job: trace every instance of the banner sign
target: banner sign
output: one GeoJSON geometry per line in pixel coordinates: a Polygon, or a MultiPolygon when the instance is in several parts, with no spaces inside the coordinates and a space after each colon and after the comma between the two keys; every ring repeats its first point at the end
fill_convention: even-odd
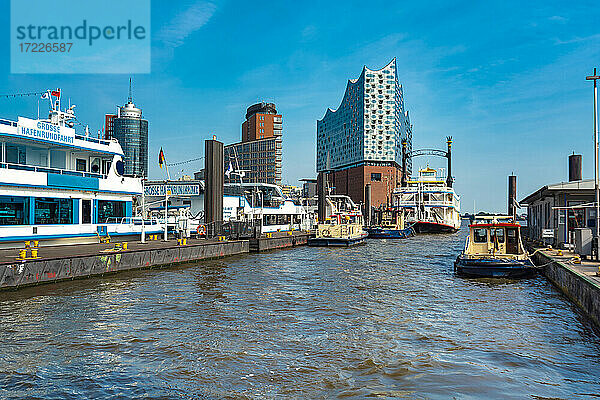
{"type": "Polygon", "coordinates": [[[71,145],[74,144],[75,134],[75,130],[72,128],[54,125],[47,122],[20,117],[19,116],[17,124],[17,135],[27,138],[37,140],[62,144],[67,144],[71,145]]]}
{"type": "Polygon", "coordinates": [[[167,195],[172,196],[192,196],[199,195],[200,192],[198,184],[170,184],[166,185],[152,185],[144,186],[144,194],[147,196],[165,196],[165,187],[167,190],[167,195]]]}

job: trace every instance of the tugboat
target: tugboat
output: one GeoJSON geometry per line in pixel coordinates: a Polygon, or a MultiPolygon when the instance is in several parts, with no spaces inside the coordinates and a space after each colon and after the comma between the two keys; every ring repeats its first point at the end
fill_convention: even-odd
{"type": "Polygon", "coordinates": [[[328,195],[326,198],[326,216],[325,221],[319,223],[317,228],[316,237],[308,240],[308,246],[349,246],[362,243],[368,234],[363,230],[363,217],[359,207],[347,195],[328,195]]]}
{"type": "Polygon", "coordinates": [[[525,277],[534,273],[535,267],[524,247],[521,240],[520,231],[521,226],[510,216],[486,216],[476,218],[473,223],[469,225],[470,231],[466,241],[464,250],[457,258],[454,264],[454,269],[457,274],[472,277],[515,278],[525,277]]]}
{"type": "Polygon", "coordinates": [[[404,218],[404,213],[402,209],[394,208],[388,208],[376,211],[376,215],[377,225],[367,229],[369,238],[374,238],[381,239],[388,238],[392,239],[399,238],[405,238],[416,235],[412,226],[405,227],[404,218]]]}

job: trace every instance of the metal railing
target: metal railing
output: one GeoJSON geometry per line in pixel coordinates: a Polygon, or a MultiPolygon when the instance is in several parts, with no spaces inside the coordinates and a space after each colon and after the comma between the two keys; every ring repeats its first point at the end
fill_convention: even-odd
{"type": "Polygon", "coordinates": [[[88,172],[77,171],[57,168],[38,166],[22,164],[9,163],[3,162],[5,163],[0,163],[0,168],[4,168],[9,169],[36,172],[50,173],[64,175],[76,176],[94,178],[106,179],[107,175],[88,172]]]}

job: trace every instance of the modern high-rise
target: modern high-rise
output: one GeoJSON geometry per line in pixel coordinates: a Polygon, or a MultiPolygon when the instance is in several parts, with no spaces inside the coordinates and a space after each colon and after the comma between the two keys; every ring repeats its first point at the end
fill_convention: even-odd
{"type": "MultiPolygon", "coordinates": [[[[390,63],[378,70],[371,70],[365,66],[359,78],[349,80],[341,104],[335,111],[328,109],[322,119],[317,121],[317,172],[326,173],[330,188],[334,187],[336,193],[349,195],[355,202],[363,203],[365,199],[365,184],[371,184],[372,205],[377,206],[390,203],[392,190],[400,184],[402,159],[402,141],[406,139],[408,152],[412,150],[412,127],[404,103],[403,87],[399,84],[395,57],[390,63]]],[[[410,158],[407,162],[407,173],[411,174],[410,158]]]]}
{"type": "MultiPolygon", "coordinates": [[[[229,163],[236,171],[243,171],[243,182],[264,183],[281,185],[282,157],[282,115],[277,113],[274,103],[258,103],[247,108],[246,119],[242,124],[242,141],[224,146],[224,154],[225,170],[229,169],[229,163]]],[[[239,182],[239,175],[233,174],[226,178],[226,182],[239,182]]]]}
{"type": "Polygon", "coordinates": [[[148,121],[142,118],[142,110],[136,107],[132,100],[131,91],[127,104],[121,107],[117,107],[117,114],[107,114],[105,117],[105,138],[114,138],[118,140],[124,152],[125,172],[126,176],[144,177],[148,177],[148,121]]]}

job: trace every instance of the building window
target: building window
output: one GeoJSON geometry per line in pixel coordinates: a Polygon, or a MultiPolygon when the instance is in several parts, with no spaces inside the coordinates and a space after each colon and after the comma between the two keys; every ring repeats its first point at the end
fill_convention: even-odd
{"type": "Polygon", "coordinates": [[[371,181],[381,181],[382,179],[382,174],[380,173],[371,173],[371,181]]]}
{"type": "Polygon", "coordinates": [[[50,224],[73,224],[73,199],[42,198],[36,198],[35,202],[34,223],[39,225],[50,224]]]}
{"type": "Polygon", "coordinates": [[[115,223],[120,222],[120,219],[126,216],[125,213],[125,201],[112,201],[98,200],[98,223],[115,223]]]}

